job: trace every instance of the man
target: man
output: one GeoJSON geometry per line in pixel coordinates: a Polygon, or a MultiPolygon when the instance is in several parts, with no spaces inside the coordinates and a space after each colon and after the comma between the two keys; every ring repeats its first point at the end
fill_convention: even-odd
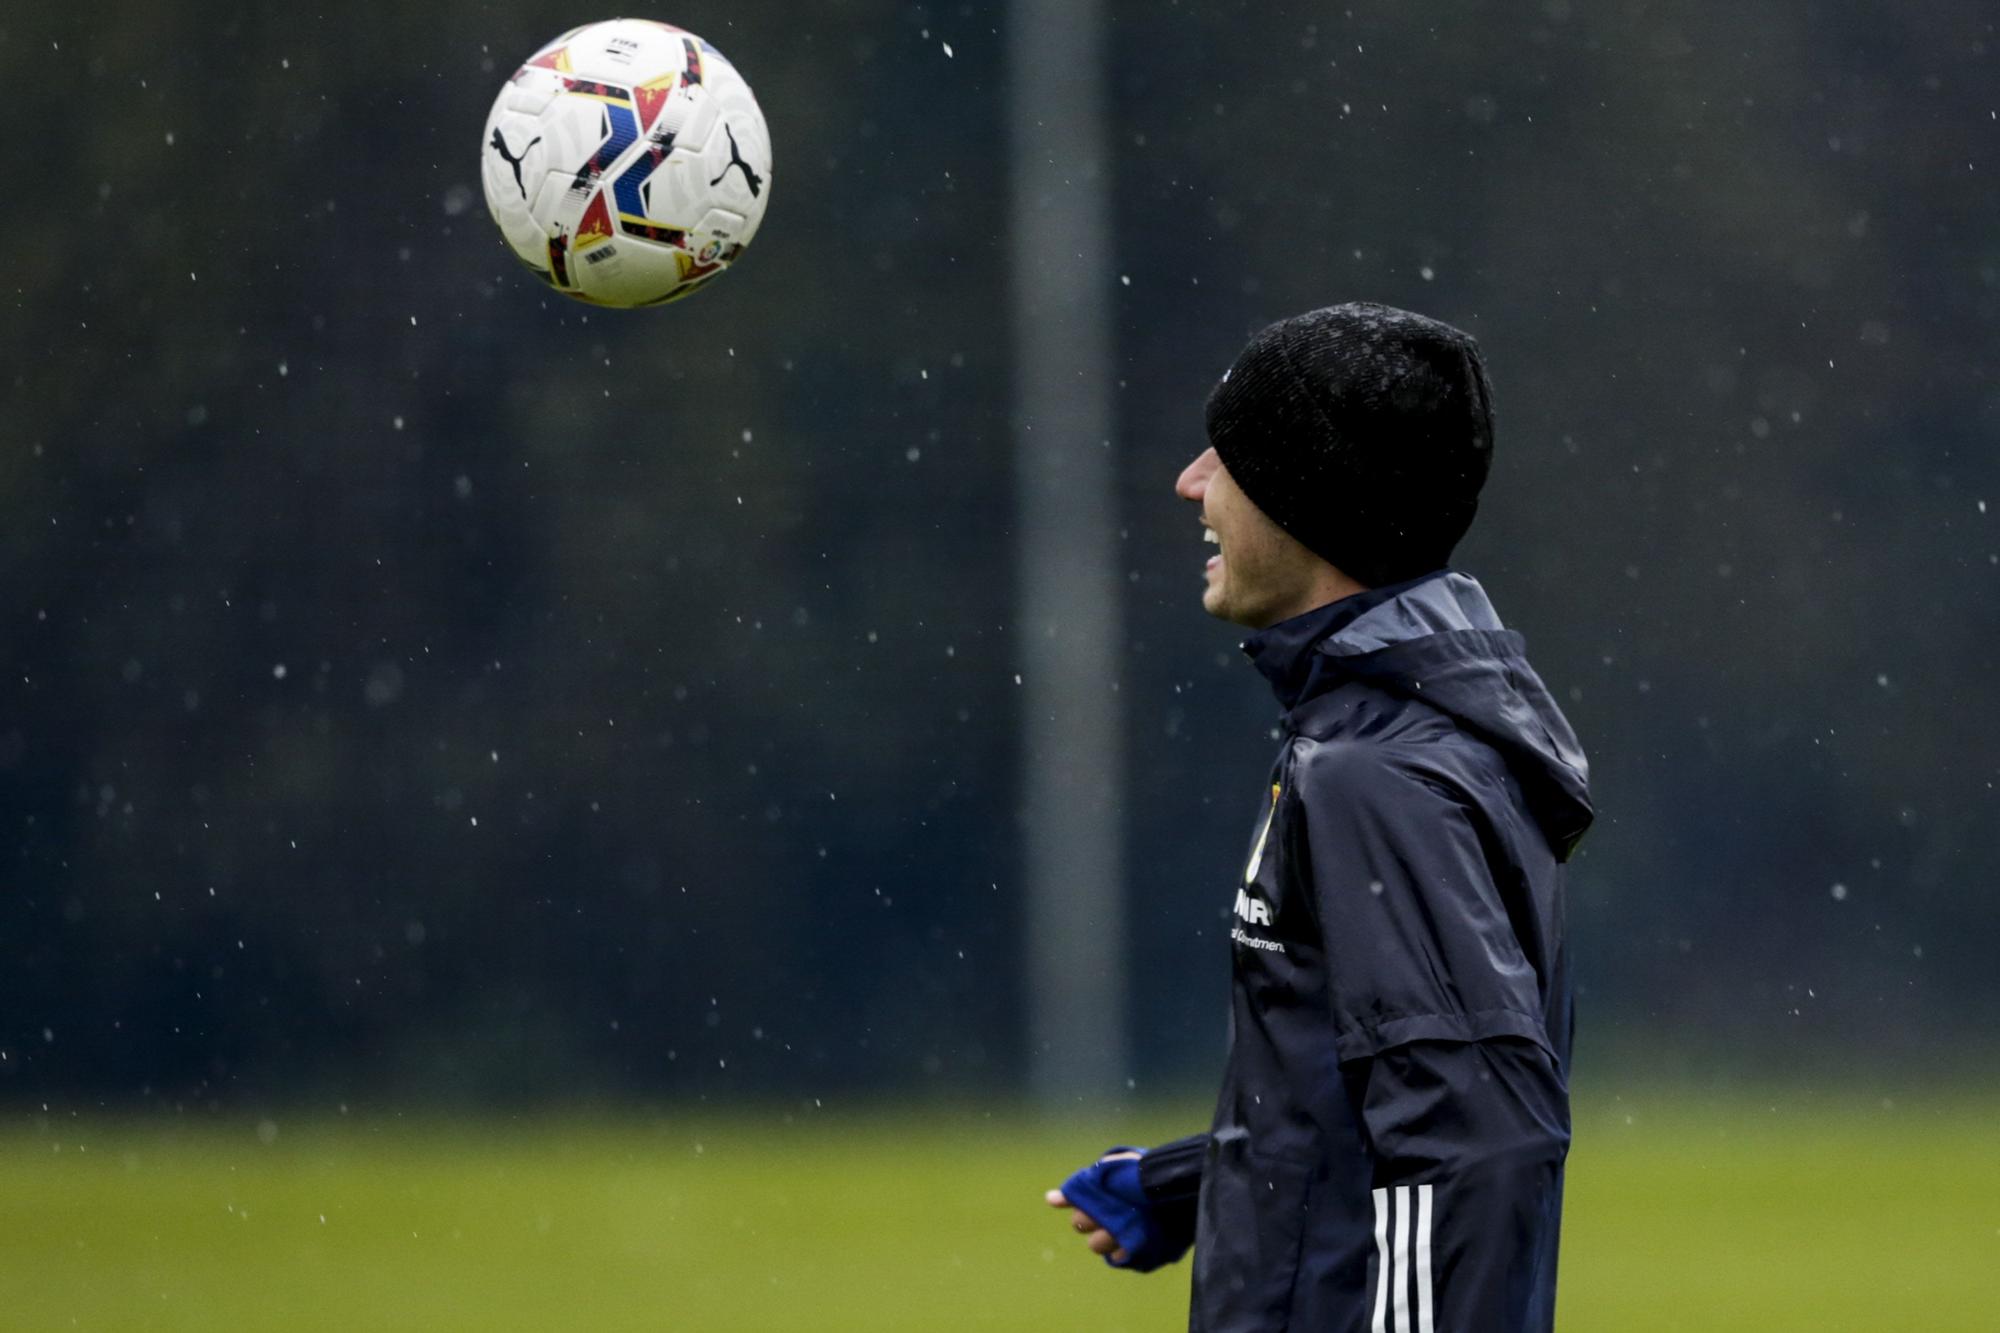
{"type": "Polygon", "coordinates": [[[1564,1158],[1569,1138],[1570,977],[1563,941],[1563,864],[1591,821],[1586,764],[1572,731],[1475,580],[1444,568],[1472,519],[1491,458],[1490,387],[1474,340],[1437,320],[1379,306],[1353,303],[1289,318],[1256,334],[1207,402],[1208,448],[1176,484],[1221,550],[1207,564],[1204,609],[1255,631],[1242,646],[1285,709],[1281,751],[1259,795],[1246,867],[1231,888],[1233,989],[1229,1059],[1210,1133],[1143,1151],[1117,1148],[1047,1195],[1112,1265],[1148,1271],[1195,1247],[1190,1329],[1377,1333],[1511,1333],[1552,1328],[1564,1158]]]}

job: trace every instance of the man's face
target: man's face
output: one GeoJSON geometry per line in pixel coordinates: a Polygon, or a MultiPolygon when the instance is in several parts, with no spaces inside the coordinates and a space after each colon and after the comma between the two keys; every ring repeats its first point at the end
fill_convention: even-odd
{"type": "Polygon", "coordinates": [[[1235,482],[1212,447],[1187,466],[1176,483],[1176,494],[1198,506],[1207,538],[1220,548],[1206,563],[1203,608],[1212,615],[1255,630],[1323,604],[1325,576],[1337,574],[1255,506],[1235,482]]]}

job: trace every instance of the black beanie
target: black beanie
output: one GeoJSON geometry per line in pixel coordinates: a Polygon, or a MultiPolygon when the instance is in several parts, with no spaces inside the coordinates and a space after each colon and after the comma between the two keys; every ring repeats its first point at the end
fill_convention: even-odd
{"type": "Polygon", "coordinates": [[[1207,400],[1207,436],[1232,477],[1255,505],[1302,544],[1368,588],[1400,582],[1445,566],[1473,518],[1492,455],[1491,391],[1477,346],[1468,334],[1434,319],[1377,304],[1351,303],[1307,312],[1268,326],[1254,336],[1207,400]]]}

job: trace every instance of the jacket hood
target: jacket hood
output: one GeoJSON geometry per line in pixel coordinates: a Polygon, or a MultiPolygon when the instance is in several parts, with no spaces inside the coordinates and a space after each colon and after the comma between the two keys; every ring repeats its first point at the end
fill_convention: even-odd
{"type": "Polygon", "coordinates": [[[1522,785],[1528,808],[1559,858],[1567,860],[1595,815],[1588,794],[1588,762],[1572,729],[1526,656],[1522,636],[1503,627],[1481,585],[1468,575],[1448,571],[1332,604],[1309,645],[1297,633],[1321,612],[1290,622],[1264,646],[1246,645],[1283,696],[1296,690],[1287,707],[1349,678],[1428,704],[1495,748],[1522,785]],[[1278,654],[1289,661],[1278,667],[1266,662],[1271,646],[1311,649],[1278,654]]]}

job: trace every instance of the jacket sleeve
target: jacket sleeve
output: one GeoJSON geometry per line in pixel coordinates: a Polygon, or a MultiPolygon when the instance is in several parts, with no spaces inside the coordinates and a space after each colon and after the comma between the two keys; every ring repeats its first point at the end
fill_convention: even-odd
{"type": "Polygon", "coordinates": [[[1176,1259],[1192,1245],[1196,1237],[1200,1186],[1210,1137],[1204,1133],[1164,1143],[1147,1150],[1139,1163],[1139,1181],[1146,1200],[1149,1219],[1157,1238],[1157,1250],[1176,1259]]]}
{"type": "Polygon", "coordinates": [[[1461,793],[1376,745],[1304,742],[1291,769],[1290,861],[1310,892],[1323,946],[1338,1059],[1346,1064],[1413,1041],[1469,1042],[1509,1036],[1548,1047],[1538,976],[1524,953],[1495,876],[1505,858],[1488,852],[1475,806],[1461,793]]]}
{"type": "Polygon", "coordinates": [[[1335,742],[1301,753],[1293,775],[1304,837],[1293,852],[1308,876],[1324,949],[1338,1060],[1370,1150],[1375,1236],[1374,1297],[1390,1328],[1541,1330],[1550,1328],[1564,1161],[1570,1136],[1566,1084],[1544,1028],[1540,980],[1520,944],[1500,882],[1514,873],[1466,793],[1379,747],[1335,742]]]}
{"type": "Polygon", "coordinates": [[[1344,1067],[1351,1098],[1360,1109],[1374,1162],[1375,1267],[1369,1284],[1378,1308],[1390,1311],[1390,1322],[1376,1321],[1375,1327],[1500,1330],[1509,1333],[1552,1328],[1563,1166],[1569,1140],[1566,1094],[1552,1057],[1542,1047],[1512,1037],[1475,1042],[1416,1042],[1344,1067]]]}
{"type": "Polygon", "coordinates": [[[1148,1201],[1157,1206],[1189,1205],[1198,1196],[1208,1148],[1209,1134],[1203,1133],[1157,1145],[1148,1150],[1140,1163],[1140,1180],[1148,1201]]]}

